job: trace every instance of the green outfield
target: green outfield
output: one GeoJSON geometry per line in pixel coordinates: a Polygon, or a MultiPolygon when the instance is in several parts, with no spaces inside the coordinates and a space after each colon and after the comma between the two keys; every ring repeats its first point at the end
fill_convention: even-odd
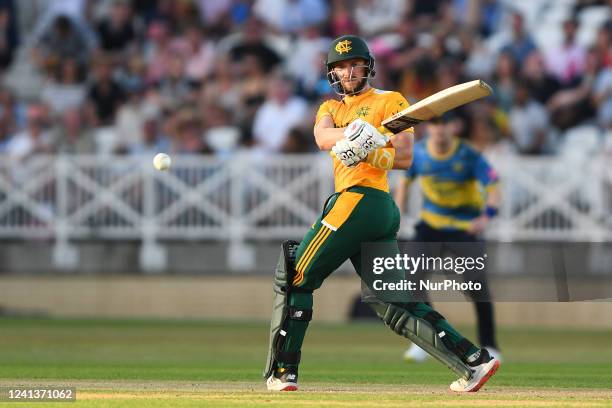
{"type": "MultiPolygon", "coordinates": [[[[77,403],[70,403],[73,407],[214,406],[347,406],[536,406],[612,406],[612,330],[600,331],[568,329],[505,328],[499,334],[505,360],[499,372],[482,391],[474,395],[454,395],[446,388],[454,378],[451,372],[434,361],[419,365],[407,365],[400,359],[406,343],[381,324],[375,323],[331,325],[314,323],[306,339],[300,374],[302,389],[299,393],[273,394],[266,392],[260,376],[265,359],[268,333],[267,323],[229,323],[190,321],[156,321],[0,319],[0,386],[19,385],[71,385],[77,387],[77,403]]],[[[36,407],[57,407],[58,403],[36,403],[36,407]]],[[[467,333],[473,337],[473,330],[467,329],[467,333]]]]}

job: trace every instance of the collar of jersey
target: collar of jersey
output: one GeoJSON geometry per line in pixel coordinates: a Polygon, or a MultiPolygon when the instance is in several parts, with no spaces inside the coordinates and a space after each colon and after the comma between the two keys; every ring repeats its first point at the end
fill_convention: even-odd
{"type": "Polygon", "coordinates": [[[443,154],[439,154],[434,151],[428,138],[426,145],[428,153],[433,159],[438,160],[446,160],[450,158],[457,150],[459,146],[459,139],[455,137],[452,142],[451,148],[445,153],[443,154]]]}
{"type": "Polygon", "coordinates": [[[371,87],[367,90],[367,91],[360,94],[356,95],[345,96],[342,101],[347,104],[352,104],[359,101],[367,96],[371,94],[375,91],[375,88],[371,87]]]}

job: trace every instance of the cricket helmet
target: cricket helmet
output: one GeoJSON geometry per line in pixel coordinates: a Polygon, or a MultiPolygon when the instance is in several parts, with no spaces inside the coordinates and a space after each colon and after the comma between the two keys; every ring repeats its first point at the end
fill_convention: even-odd
{"type": "Polygon", "coordinates": [[[363,89],[370,78],[374,77],[375,73],[374,66],[374,60],[364,39],[358,36],[352,35],[344,35],[332,41],[327,54],[326,63],[327,80],[334,91],[338,94],[343,96],[348,95],[352,95],[358,93],[363,89]],[[361,84],[350,92],[345,92],[340,79],[333,71],[333,64],[355,58],[359,58],[365,60],[366,73],[361,84]]]}

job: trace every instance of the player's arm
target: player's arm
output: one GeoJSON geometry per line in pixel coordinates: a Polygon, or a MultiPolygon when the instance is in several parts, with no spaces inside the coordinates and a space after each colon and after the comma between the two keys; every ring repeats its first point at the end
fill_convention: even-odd
{"type": "Polygon", "coordinates": [[[398,169],[406,169],[411,166],[413,157],[413,151],[414,135],[412,131],[406,131],[390,136],[391,147],[387,147],[379,148],[369,153],[366,162],[374,167],[385,170],[398,169]]]}
{"type": "Polygon", "coordinates": [[[476,218],[473,222],[468,232],[476,235],[484,232],[490,220],[497,215],[501,200],[501,195],[499,187],[499,182],[497,174],[494,170],[483,157],[479,155],[474,168],[474,177],[485,187],[486,193],[486,206],[483,214],[476,218]]]}
{"type": "Polygon", "coordinates": [[[410,129],[391,136],[389,137],[395,151],[395,157],[392,169],[408,169],[412,165],[413,157],[414,132],[410,129]]]}
{"type": "Polygon", "coordinates": [[[344,138],[344,128],[335,128],[332,117],[329,115],[324,115],[316,122],[314,129],[315,140],[320,150],[327,151],[331,150],[338,141],[344,138]]]}
{"type": "Polygon", "coordinates": [[[500,190],[498,184],[498,183],[495,184],[487,188],[487,200],[486,204],[487,208],[494,208],[495,210],[499,209],[501,198],[500,190]]]}

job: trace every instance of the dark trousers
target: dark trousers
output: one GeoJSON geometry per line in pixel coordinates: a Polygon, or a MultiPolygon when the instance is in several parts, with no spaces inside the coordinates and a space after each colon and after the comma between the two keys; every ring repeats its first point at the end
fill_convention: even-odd
{"type": "MultiPolygon", "coordinates": [[[[482,289],[477,302],[471,292],[466,293],[473,301],[476,310],[480,345],[484,347],[492,347],[498,349],[495,333],[495,326],[493,305],[490,300],[487,280],[485,274],[481,274],[478,280],[482,284],[482,289]],[[486,300],[483,301],[483,292],[486,300]]],[[[426,223],[422,221],[415,226],[415,242],[482,242],[479,238],[464,231],[458,230],[441,230],[433,228],[426,223]]],[[[431,305],[432,302],[426,302],[431,305]]]]}

